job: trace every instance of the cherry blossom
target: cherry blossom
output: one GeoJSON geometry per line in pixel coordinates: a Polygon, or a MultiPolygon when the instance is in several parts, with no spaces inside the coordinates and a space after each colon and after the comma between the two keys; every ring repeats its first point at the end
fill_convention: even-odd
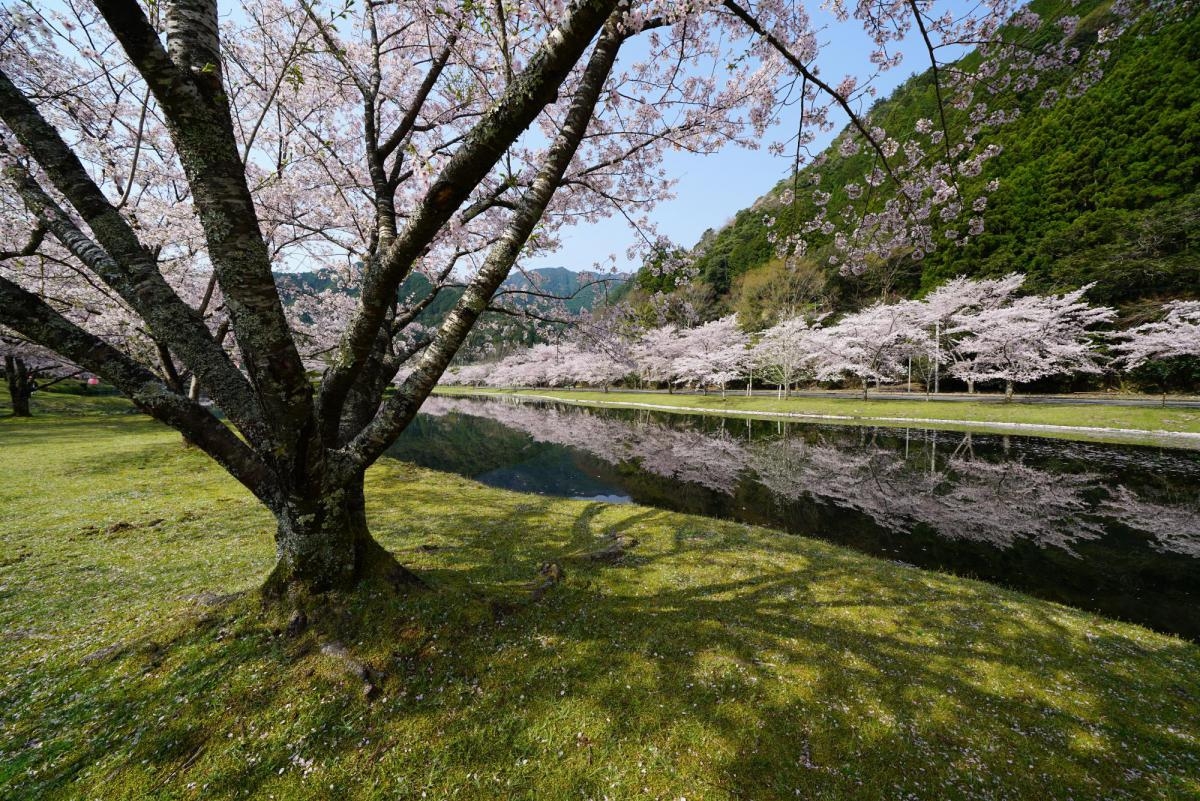
{"type": "Polygon", "coordinates": [[[1118,355],[1117,361],[1127,368],[1134,368],[1148,361],[1188,356],[1200,356],[1200,301],[1174,301],[1164,305],[1164,318],[1158,321],[1146,323],[1112,335],[1115,342],[1111,350],[1118,355]]]}

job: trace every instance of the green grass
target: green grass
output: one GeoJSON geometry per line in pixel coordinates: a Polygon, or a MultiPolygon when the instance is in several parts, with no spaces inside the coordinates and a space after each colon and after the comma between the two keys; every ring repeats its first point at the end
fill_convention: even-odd
{"type": "Polygon", "coordinates": [[[356,656],[386,674],[373,700],[320,647],[320,626],[289,640],[252,591],[272,567],[271,519],[242,488],[168,430],[113,403],[73,400],[30,420],[0,420],[0,761],[0,798],[546,799],[1193,798],[1200,796],[1200,648],[1187,642],[990,586],[913,569],[774,531],[637,507],[557,500],[490,489],[466,480],[387,460],[368,473],[368,503],[375,534],[433,586],[401,597],[361,597],[348,602],[336,624],[356,656]],[[595,567],[570,559],[616,531],[640,540],[623,565],[595,567]],[[567,577],[537,602],[529,601],[529,582],[549,560],[564,563],[567,577]]]}
{"type": "Polygon", "coordinates": [[[1200,409],[1095,405],[1005,403],[997,400],[970,402],[945,402],[883,398],[860,399],[799,397],[787,399],[757,396],[748,398],[731,391],[724,399],[717,393],[705,395],[550,389],[511,390],[439,386],[439,395],[508,394],[553,398],[584,405],[647,405],[676,407],[676,411],[711,414],[745,413],[764,416],[797,415],[840,418],[829,422],[900,427],[917,423],[933,428],[956,430],[966,429],[1014,433],[1012,426],[1023,426],[1016,433],[1049,437],[1139,444],[1169,444],[1176,447],[1200,448],[1200,438],[1171,436],[1178,434],[1200,434],[1200,409]],[[1035,426],[1063,427],[1056,430],[1039,429],[1035,426]]]}

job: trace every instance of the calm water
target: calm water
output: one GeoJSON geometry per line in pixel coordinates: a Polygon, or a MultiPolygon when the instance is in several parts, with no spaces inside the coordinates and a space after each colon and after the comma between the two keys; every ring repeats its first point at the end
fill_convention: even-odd
{"type": "Polygon", "coordinates": [[[496,400],[432,398],[391,452],[394,457],[464,475],[493,486],[557,496],[639,504],[769,526],[816,537],[890,559],[1003,584],[1035,595],[1200,640],[1200,452],[926,430],[817,425],[496,400]]]}

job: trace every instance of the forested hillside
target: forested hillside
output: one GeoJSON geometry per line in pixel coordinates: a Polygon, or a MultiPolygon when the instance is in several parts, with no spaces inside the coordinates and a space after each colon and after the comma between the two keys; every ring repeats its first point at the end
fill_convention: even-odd
{"type": "MultiPolygon", "coordinates": [[[[1095,281],[1089,300],[1119,307],[1125,319],[1135,320],[1166,298],[1195,298],[1200,290],[1200,191],[1200,17],[1193,6],[1175,9],[1171,17],[1152,16],[1115,42],[1101,42],[1098,33],[1109,23],[1109,3],[1038,2],[1033,6],[1048,22],[1068,14],[1080,16],[1072,44],[1082,51],[1097,47],[1112,48],[1103,78],[1082,95],[1042,107],[1048,88],[1066,95],[1073,69],[1042,75],[1038,88],[1002,99],[997,105],[1020,109],[1020,117],[986,135],[1003,149],[978,176],[961,179],[964,198],[996,179],[999,187],[988,197],[984,231],[962,246],[949,241],[919,260],[904,252],[871,264],[864,275],[844,277],[830,260],[830,234],[809,234],[807,258],[784,267],[770,239],[784,237],[795,223],[812,218],[814,188],[831,193],[828,219],[836,219],[849,200],[844,188],[872,170],[874,156],[865,151],[848,159],[834,156],[842,136],[811,166],[784,180],[719,231],[708,231],[694,250],[710,315],[736,309],[751,326],[766,322],[775,312],[805,306],[834,310],[852,309],[881,297],[912,297],[954,276],[995,277],[1015,271],[1027,274],[1026,289],[1037,292],[1062,291],[1095,281]],[[794,188],[796,199],[784,205],[785,190],[794,188]]],[[[928,72],[913,77],[870,111],[870,121],[897,138],[909,134],[921,118],[938,119],[934,77],[928,72]]],[[[947,110],[951,139],[967,125],[964,111],[947,110]]],[[[885,184],[872,202],[877,208],[894,196],[894,187],[885,184]]]]}

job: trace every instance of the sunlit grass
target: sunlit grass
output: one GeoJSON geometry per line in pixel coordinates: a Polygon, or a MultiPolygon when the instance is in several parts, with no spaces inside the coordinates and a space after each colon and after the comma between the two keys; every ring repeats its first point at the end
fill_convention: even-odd
{"type": "Polygon", "coordinates": [[[369,472],[368,497],[375,534],[434,588],[395,598],[360,598],[341,611],[336,630],[356,656],[384,674],[375,697],[320,649],[328,627],[289,640],[252,591],[272,566],[271,519],[244,490],[171,432],[110,402],[103,410],[71,417],[92,402],[69,400],[31,420],[0,420],[0,776],[2,798],[607,798],[1193,798],[1200,794],[1200,648],[1184,641],[982,584],[901,566],[769,530],[637,507],[559,500],[489,489],[463,479],[387,460],[369,472]],[[640,540],[624,564],[604,567],[574,560],[611,531],[640,540]],[[541,563],[563,563],[567,577],[534,604],[528,591],[541,563]]]}
{"type": "Polygon", "coordinates": [[[551,398],[588,405],[675,407],[676,411],[712,414],[735,414],[803,416],[840,423],[902,427],[916,424],[937,429],[987,431],[1130,444],[1167,444],[1173,447],[1200,448],[1200,437],[1170,437],[1169,434],[1200,434],[1200,409],[1108,405],[1036,404],[1006,403],[996,400],[973,402],[947,402],[885,398],[867,399],[797,397],[786,399],[758,396],[748,398],[730,391],[723,399],[719,392],[706,395],[549,389],[505,390],[446,386],[437,388],[439,394],[513,394],[551,398]],[[1037,427],[1042,426],[1063,427],[1056,430],[1037,427]]]}

